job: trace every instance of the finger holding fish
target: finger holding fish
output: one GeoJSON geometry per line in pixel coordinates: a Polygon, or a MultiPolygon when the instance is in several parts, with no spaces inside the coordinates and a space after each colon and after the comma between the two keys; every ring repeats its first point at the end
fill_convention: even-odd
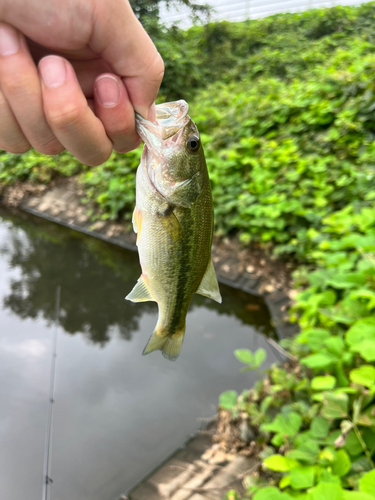
{"type": "Polygon", "coordinates": [[[95,113],[103,124],[107,135],[113,144],[113,149],[120,153],[125,153],[133,149],[135,145],[139,145],[141,141],[136,132],[134,126],[134,114],[133,107],[128,96],[127,91],[121,79],[116,75],[109,73],[104,73],[96,78],[94,87],[95,103],[95,113]]]}

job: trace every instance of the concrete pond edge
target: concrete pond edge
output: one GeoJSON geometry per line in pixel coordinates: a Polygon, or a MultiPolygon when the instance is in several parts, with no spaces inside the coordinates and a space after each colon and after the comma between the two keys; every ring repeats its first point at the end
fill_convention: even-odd
{"type": "Polygon", "coordinates": [[[225,460],[207,461],[204,454],[212,447],[212,436],[215,430],[215,423],[213,418],[211,421],[203,425],[203,428],[188,439],[185,444],[173,453],[141,480],[117,500],[212,500],[221,499],[229,489],[235,489],[243,493],[242,478],[258,464],[255,458],[238,455],[232,461],[225,460]]]}
{"type": "MultiPolygon", "coordinates": [[[[18,204],[17,208],[29,213],[129,250],[137,251],[135,234],[127,228],[125,224],[111,221],[98,220],[93,223],[87,213],[89,208],[81,203],[82,193],[77,192],[76,183],[68,181],[53,187],[40,194],[30,195],[18,204]]],[[[273,325],[280,340],[298,332],[298,325],[289,323],[288,310],[292,302],[291,291],[286,289],[277,283],[270,284],[267,277],[262,275],[262,271],[252,266],[247,266],[236,256],[244,251],[232,246],[225,249],[214,242],[212,248],[212,258],[219,282],[231,287],[262,298],[265,302],[269,310],[273,325]]]]}

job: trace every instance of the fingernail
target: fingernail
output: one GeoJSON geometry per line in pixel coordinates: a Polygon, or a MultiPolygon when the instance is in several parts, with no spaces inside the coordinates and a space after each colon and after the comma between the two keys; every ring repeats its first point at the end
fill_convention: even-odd
{"type": "Polygon", "coordinates": [[[63,59],[57,56],[47,56],[39,62],[39,67],[43,82],[46,87],[51,88],[56,88],[60,86],[65,83],[66,77],[66,67],[65,63],[63,59]]]}
{"type": "Polygon", "coordinates": [[[95,87],[98,98],[101,105],[108,108],[113,107],[118,103],[120,95],[120,91],[119,84],[118,80],[114,77],[107,75],[99,77],[96,81],[95,87]]]}
{"type": "Polygon", "coordinates": [[[147,121],[148,120],[152,122],[156,121],[156,112],[155,103],[153,103],[149,109],[147,117],[147,121]]]}
{"type": "Polygon", "coordinates": [[[20,40],[18,34],[15,30],[8,26],[0,23],[0,56],[9,56],[17,53],[20,47],[20,40]]]}

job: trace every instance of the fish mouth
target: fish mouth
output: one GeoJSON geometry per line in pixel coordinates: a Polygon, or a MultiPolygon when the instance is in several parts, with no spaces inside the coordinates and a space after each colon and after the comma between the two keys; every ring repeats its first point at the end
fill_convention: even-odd
{"type": "Polygon", "coordinates": [[[188,104],[183,100],[160,104],[155,107],[156,115],[156,121],[152,122],[147,120],[136,113],[136,129],[139,135],[151,151],[161,150],[164,141],[171,139],[168,143],[178,144],[182,136],[183,129],[189,123],[188,108],[188,104]]]}

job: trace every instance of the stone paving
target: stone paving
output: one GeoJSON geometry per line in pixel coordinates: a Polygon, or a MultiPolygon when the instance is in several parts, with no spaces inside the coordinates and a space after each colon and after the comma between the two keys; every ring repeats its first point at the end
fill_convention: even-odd
{"type": "Polygon", "coordinates": [[[234,489],[240,493],[244,492],[242,484],[243,474],[251,470],[255,463],[255,459],[237,455],[231,462],[226,460],[213,462],[205,458],[204,453],[212,444],[213,426],[210,430],[198,434],[188,441],[183,449],[179,450],[165,461],[158,469],[154,471],[120,499],[141,500],[220,500],[229,489],[234,489]]]}

